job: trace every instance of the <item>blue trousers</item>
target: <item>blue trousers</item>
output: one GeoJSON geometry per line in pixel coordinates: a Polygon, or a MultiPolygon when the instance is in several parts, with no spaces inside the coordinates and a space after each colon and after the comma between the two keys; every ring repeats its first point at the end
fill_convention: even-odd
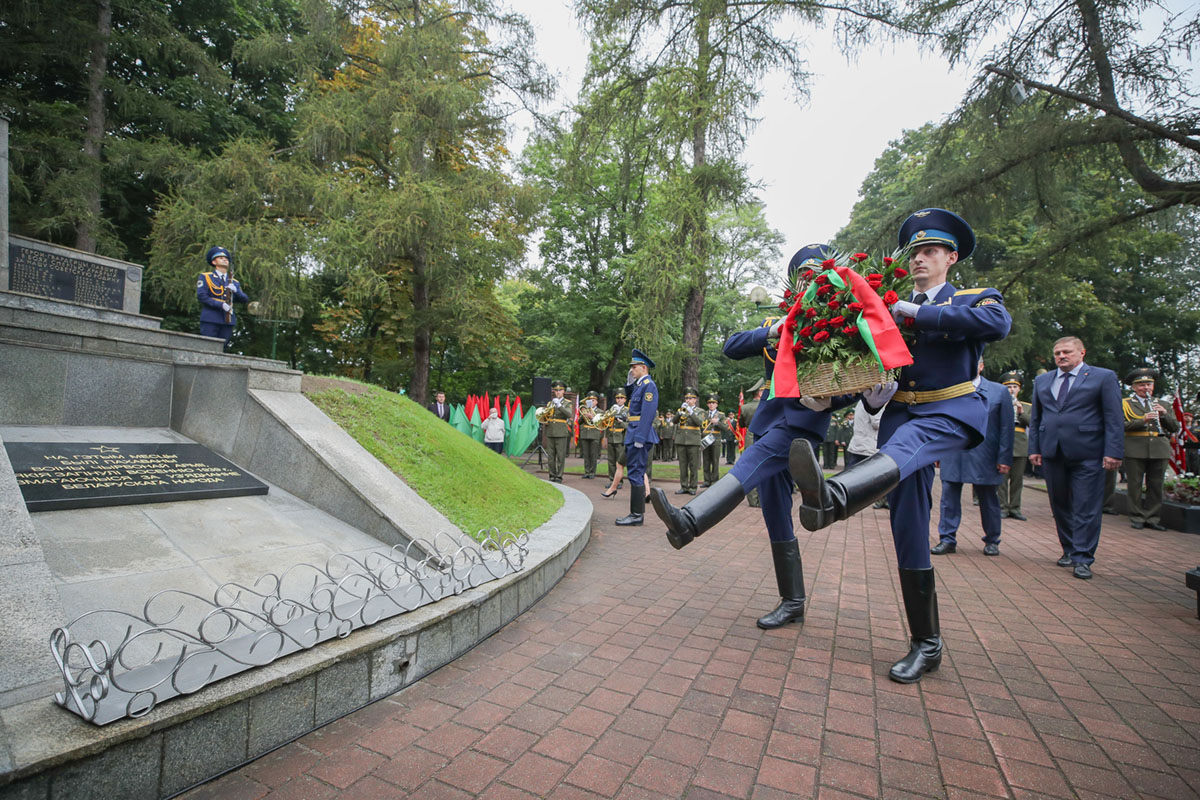
{"type": "Polygon", "coordinates": [[[626,475],[631,485],[631,492],[634,485],[644,492],[645,475],[648,461],[648,450],[654,445],[645,442],[642,448],[637,448],[631,442],[625,445],[626,451],[626,475]]]}
{"type": "Polygon", "coordinates": [[[232,334],[233,328],[233,324],[226,324],[207,322],[200,322],[200,335],[216,338],[220,338],[225,340],[225,348],[228,349],[232,334]]]}
{"type": "Polygon", "coordinates": [[[900,482],[888,496],[891,528],[899,569],[927,569],[931,567],[929,539],[934,463],[952,453],[962,450],[970,444],[971,432],[967,426],[950,417],[941,415],[921,416],[913,415],[906,404],[890,403],[882,418],[879,433],[880,451],[896,462],[900,470],[900,482]]]}
{"type": "Polygon", "coordinates": [[[1105,471],[1099,458],[1074,461],[1059,457],[1044,457],[1042,469],[1062,551],[1076,564],[1092,564],[1101,532],[1101,514],[1105,485],[1105,471]]]}
{"type": "Polygon", "coordinates": [[[794,482],[788,467],[788,458],[791,442],[796,438],[805,438],[818,448],[822,440],[809,431],[781,425],[769,429],[761,436],[756,436],[754,442],[742,454],[730,471],[739,481],[747,493],[759,488],[760,508],[769,537],[772,542],[787,542],[795,539],[792,515],[794,482]]]}
{"type": "MultiPolygon", "coordinates": [[[[961,522],[962,513],[961,498],[963,483],[943,481],[939,525],[939,537],[941,541],[956,544],[956,534],[961,522]]],[[[985,544],[999,544],[1001,536],[1000,504],[996,485],[976,485],[974,487],[978,499],[985,544]]]]}

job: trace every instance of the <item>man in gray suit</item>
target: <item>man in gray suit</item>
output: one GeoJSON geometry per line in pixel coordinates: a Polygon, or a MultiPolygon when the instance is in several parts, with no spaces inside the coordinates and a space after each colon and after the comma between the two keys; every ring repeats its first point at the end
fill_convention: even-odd
{"type": "Polygon", "coordinates": [[[1119,469],[1124,453],[1124,421],[1119,380],[1113,371],[1084,363],[1085,347],[1078,337],[1065,337],[1055,342],[1053,353],[1057,369],[1039,376],[1034,382],[1031,426],[1029,430],[1029,460],[1036,466],[1042,466],[1063,555],[1057,562],[1059,566],[1072,567],[1075,578],[1089,579],[1100,534],[1105,472],[1119,469]]]}

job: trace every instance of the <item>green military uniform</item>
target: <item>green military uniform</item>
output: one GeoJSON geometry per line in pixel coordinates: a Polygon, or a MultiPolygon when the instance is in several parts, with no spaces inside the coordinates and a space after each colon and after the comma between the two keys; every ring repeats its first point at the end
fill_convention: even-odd
{"type": "MultiPolygon", "coordinates": [[[[1003,478],[998,488],[998,497],[1001,507],[1001,517],[1026,520],[1021,508],[1024,475],[1028,457],[1028,435],[1027,431],[1031,417],[1031,404],[1020,402],[1014,395],[1014,428],[1012,462],[1009,474],[1003,478]]],[[[1006,386],[1017,386],[1018,393],[1022,386],[1021,375],[1015,370],[1001,375],[1001,382],[1006,386]]]]}
{"type": "MultiPolygon", "coordinates": [[[[702,438],[709,435],[713,436],[713,441],[706,446],[701,443],[704,482],[703,487],[707,488],[719,479],[719,466],[722,446],[721,437],[721,424],[723,418],[719,411],[714,408],[709,408],[702,412],[703,418],[702,438]]],[[[710,406],[719,403],[719,397],[715,394],[711,394],[706,402],[710,406]]]]}
{"type": "Polygon", "coordinates": [[[1178,431],[1178,422],[1169,414],[1162,414],[1156,419],[1146,420],[1144,415],[1154,410],[1156,402],[1152,395],[1154,382],[1158,376],[1157,371],[1149,368],[1139,368],[1130,372],[1125,379],[1135,390],[1134,395],[1123,401],[1125,423],[1124,456],[1131,526],[1137,529],[1147,527],[1157,530],[1166,530],[1160,523],[1164,477],[1171,453],[1169,435],[1178,431]],[[1143,398],[1136,392],[1137,387],[1149,385],[1147,397],[1143,398]],[[1145,492],[1143,496],[1143,479],[1145,483],[1145,492]]]}
{"type": "Polygon", "coordinates": [[[664,416],[664,421],[660,435],[662,447],[663,459],[670,461],[675,459],[675,439],[677,426],[674,415],[669,412],[664,416]]]}
{"type": "Polygon", "coordinates": [[[584,404],[580,406],[579,419],[579,440],[584,466],[584,479],[591,479],[595,477],[600,451],[601,440],[603,433],[599,427],[592,423],[602,412],[596,403],[600,396],[594,391],[590,391],[586,394],[584,404]]]}
{"type": "Polygon", "coordinates": [[[615,475],[617,464],[625,465],[625,449],[624,442],[625,434],[628,423],[628,409],[625,405],[626,397],[625,389],[617,389],[614,395],[614,406],[620,406],[621,410],[607,431],[607,452],[608,474],[610,478],[615,475]]]}
{"type": "Polygon", "coordinates": [[[653,451],[654,460],[662,460],[663,456],[663,430],[665,422],[663,415],[660,412],[655,418],[653,425],[653,429],[659,440],[654,446],[653,451]]]}
{"type": "MultiPolygon", "coordinates": [[[[571,443],[571,436],[574,419],[574,403],[562,397],[555,397],[547,406],[550,410],[549,415],[545,422],[544,437],[548,458],[549,481],[561,483],[567,454],[571,443]]],[[[553,390],[565,389],[565,384],[559,380],[552,383],[553,390]]]]}
{"type": "Polygon", "coordinates": [[[697,489],[697,481],[700,458],[700,442],[704,416],[704,411],[694,405],[687,405],[686,400],[698,398],[696,392],[690,389],[684,394],[685,404],[678,412],[678,424],[675,441],[680,473],[680,488],[675,494],[695,494],[697,489]]]}
{"type": "MultiPolygon", "coordinates": [[[[760,401],[757,391],[764,384],[761,378],[755,387],[751,387],[751,400],[743,403],[738,423],[740,427],[745,429],[745,440],[744,446],[747,450],[753,443],[754,435],[750,432],[749,427],[758,408],[760,401]]],[[[747,496],[748,505],[755,508],[761,507],[757,486],[747,496]]]]}

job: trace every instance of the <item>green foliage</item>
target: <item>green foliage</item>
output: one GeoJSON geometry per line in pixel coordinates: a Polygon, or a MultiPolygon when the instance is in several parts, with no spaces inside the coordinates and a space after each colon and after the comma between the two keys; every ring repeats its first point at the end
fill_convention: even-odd
{"type": "Polygon", "coordinates": [[[333,388],[306,395],[368,451],[461,530],[471,536],[494,526],[505,532],[515,532],[522,528],[532,531],[545,522],[562,506],[562,495],[550,485],[525,472],[505,457],[497,454],[443,422],[410,399],[365,384],[366,391],[355,393],[333,388]]]}

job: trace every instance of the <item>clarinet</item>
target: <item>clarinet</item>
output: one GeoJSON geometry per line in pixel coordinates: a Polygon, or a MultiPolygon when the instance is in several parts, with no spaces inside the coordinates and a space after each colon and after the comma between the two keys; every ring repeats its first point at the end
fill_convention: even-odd
{"type": "MultiPolygon", "coordinates": [[[[1162,428],[1157,413],[1153,419],[1146,422],[1146,426],[1148,431],[1158,434],[1162,434],[1162,428]]],[[[1145,399],[1150,411],[1154,411],[1153,402],[1149,397],[1145,399]]]]}

